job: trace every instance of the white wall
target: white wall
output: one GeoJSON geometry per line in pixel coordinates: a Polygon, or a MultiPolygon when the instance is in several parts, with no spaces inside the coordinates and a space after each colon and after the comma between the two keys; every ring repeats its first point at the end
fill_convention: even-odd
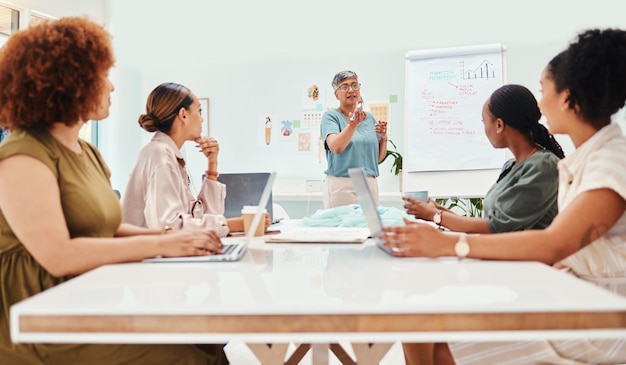
{"type": "MultiPolygon", "coordinates": [[[[151,0],[20,0],[13,3],[56,16],[87,14],[106,23],[113,35],[117,64],[111,75],[116,87],[109,119],[101,122],[100,148],[113,172],[112,184],[122,191],[139,150],[151,136],[140,129],[136,122],[149,92],[160,82],[171,81],[187,84],[197,95],[210,98],[211,134],[221,142],[220,171],[260,171],[277,170],[282,179],[321,179],[323,166],[280,145],[265,148],[258,145],[253,124],[260,114],[272,112],[294,119],[300,116],[302,80],[311,76],[319,77],[321,86],[328,87],[333,74],[342,69],[352,69],[359,74],[365,100],[388,100],[390,95],[398,95],[398,103],[391,105],[391,138],[403,149],[404,98],[404,55],[409,50],[503,42],[507,48],[507,82],[524,84],[539,96],[539,75],[544,65],[580,31],[590,27],[626,27],[626,2],[611,0],[531,0],[515,3],[492,0],[481,0],[475,3],[459,0],[422,1],[400,0],[322,0],[311,2],[288,0],[237,0],[229,1],[181,0],[171,3],[155,2],[151,0]]],[[[381,191],[398,191],[398,179],[389,172],[390,164],[386,163],[381,169],[381,191]]],[[[336,107],[336,102],[328,91],[327,106],[336,107]]],[[[194,170],[203,171],[205,167],[190,161],[194,170]]],[[[571,149],[569,141],[560,138],[566,149],[571,149]]]]}
{"type": "MultiPolygon", "coordinates": [[[[110,0],[110,28],[113,33],[118,64],[116,72],[116,90],[110,120],[103,123],[105,140],[101,146],[114,172],[114,186],[122,190],[138,151],[149,137],[136,124],[137,117],[143,110],[145,99],[150,90],[161,82],[172,81],[187,84],[197,95],[210,97],[211,134],[221,140],[220,171],[278,171],[279,177],[293,179],[321,179],[323,166],[281,148],[264,148],[256,143],[256,130],[253,124],[260,114],[272,112],[295,118],[299,116],[301,105],[299,92],[305,77],[318,76],[327,88],[334,73],[343,69],[352,69],[360,75],[365,100],[387,100],[390,95],[398,95],[398,104],[391,104],[392,139],[403,147],[404,57],[407,50],[502,42],[507,46],[507,82],[524,84],[539,95],[539,76],[543,66],[581,30],[590,27],[626,26],[626,3],[612,0],[564,0],[550,1],[530,0],[520,3],[485,0],[473,3],[459,0],[425,1],[322,0],[314,2],[286,0],[255,1],[251,0],[219,1],[180,0],[170,5],[146,0],[110,0]]],[[[389,164],[381,168],[381,191],[398,191],[398,179],[389,173],[389,164]]],[[[337,107],[331,94],[327,106],[337,107]]]]}

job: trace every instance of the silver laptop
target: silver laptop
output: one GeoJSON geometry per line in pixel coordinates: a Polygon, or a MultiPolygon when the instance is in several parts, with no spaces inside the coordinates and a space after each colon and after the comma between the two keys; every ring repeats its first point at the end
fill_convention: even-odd
{"type": "Polygon", "coordinates": [[[383,224],[377,209],[376,203],[368,184],[366,174],[364,168],[354,168],[347,170],[354,186],[357,197],[369,228],[371,237],[375,241],[377,246],[389,254],[393,256],[392,250],[385,246],[382,239],[383,233],[383,224]]]}
{"type": "Polygon", "coordinates": [[[143,262],[212,262],[235,261],[239,260],[244,256],[248,246],[253,238],[257,227],[263,221],[264,209],[269,199],[276,176],[276,172],[272,172],[268,178],[258,203],[258,209],[254,216],[248,231],[245,237],[232,237],[221,239],[224,245],[222,254],[218,254],[206,256],[165,257],[158,257],[143,260],[143,262]]]}

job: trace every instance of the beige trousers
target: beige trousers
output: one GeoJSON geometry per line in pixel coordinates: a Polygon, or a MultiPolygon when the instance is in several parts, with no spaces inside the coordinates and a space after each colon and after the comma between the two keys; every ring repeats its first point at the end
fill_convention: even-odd
{"type": "MultiPolygon", "coordinates": [[[[322,191],[324,208],[327,209],[345,205],[355,204],[359,204],[351,179],[348,177],[339,177],[328,175],[327,174],[323,186],[323,193],[322,191]]],[[[377,206],[379,203],[379,194],[377,181],[375,177],[368,177],[367,180],[377,206]]]]}

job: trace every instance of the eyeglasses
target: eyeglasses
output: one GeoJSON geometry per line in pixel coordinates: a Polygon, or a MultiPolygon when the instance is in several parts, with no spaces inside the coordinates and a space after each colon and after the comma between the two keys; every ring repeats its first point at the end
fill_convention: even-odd
{"type": "Polygon", "coordinates": [[[350,88],[355,91],[360,89],[361,84],[359,83],[353,83],[349,85],[347,84],[342,84],[336,88],[344,92],[347,92],[349,88],[350,88]]]}

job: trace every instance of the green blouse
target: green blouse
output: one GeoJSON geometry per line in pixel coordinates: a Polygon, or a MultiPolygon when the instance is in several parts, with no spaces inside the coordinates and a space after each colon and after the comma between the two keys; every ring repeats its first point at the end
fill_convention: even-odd
{"type": "Polygon", "coordinates": [[[501,177],[488,191],[484,200],[484,215],[491,232],[494,233],[532,229],[541,229],[546,227],[550,224],[557,213],[558,175],[557,165],[560,159],[550,151],[542,150],[516,165],[514,159],[507,161],[503,167],[501,177]]]}

